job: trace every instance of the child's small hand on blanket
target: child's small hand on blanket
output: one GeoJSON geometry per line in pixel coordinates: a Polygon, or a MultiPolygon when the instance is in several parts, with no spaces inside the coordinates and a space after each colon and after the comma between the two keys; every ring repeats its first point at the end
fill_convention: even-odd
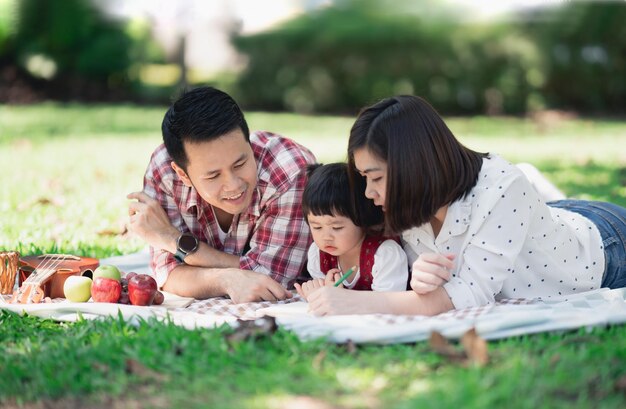
{"type": "Polygon", "coordinates": [[[294,285],[298,294],[303,298],[308,301],[308,296],[319,289],[325,286],[334,286],[335,282],[341,278],[341,271],[338,269],[330,269],[323,279],[322,278],[314,279],[304,283],[301,285],[297,283],[294,285]]]}

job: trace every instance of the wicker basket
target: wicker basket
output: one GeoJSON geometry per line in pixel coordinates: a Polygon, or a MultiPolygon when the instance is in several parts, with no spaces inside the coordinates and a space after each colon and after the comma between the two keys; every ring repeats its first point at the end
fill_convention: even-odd
{"type": "Polygon", "coordinates": [[[8,252],[0,252],[0,294],[13,294],[18,267],[19,253],[12,251],[8,252]]]}

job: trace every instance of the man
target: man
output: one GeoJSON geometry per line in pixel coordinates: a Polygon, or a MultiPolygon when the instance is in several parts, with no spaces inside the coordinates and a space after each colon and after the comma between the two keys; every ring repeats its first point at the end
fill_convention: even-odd
{"type": "Polygon", "coordinates": [[[145,175],[143,192],[129,193],[128,198],[137,200],[129,204],[130,230],[145,240],[151,247],[151,265],[160,287],[169,292],[198,299],[219,296],[229,296],[235,303],[285,299],[292,295],[286,289],[296,278],[305,263],[307,249],[311,241],[309,230],[301,211],[301,197],[305,182],[307,165],[316,162],[310,151],[290,140],[267,132],[250,133],[242,112],[234,100],[224,92],[208,87],[201,87],[185,93],[171,106],[165,115],[162,126],[164,144],[155,149],[145,175]]]}

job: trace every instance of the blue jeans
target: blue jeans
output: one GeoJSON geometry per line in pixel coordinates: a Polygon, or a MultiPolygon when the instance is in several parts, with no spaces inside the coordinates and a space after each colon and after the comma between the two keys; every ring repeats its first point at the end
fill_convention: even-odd
{"type": "Polygon", "coordinates": [[[602,238],[605,255],[605,269],[601,285],[601,287],[616,288],[621,288],[626,287],[626,209],[611,203],[604,202],[577,200],[561,200],[546,203],[551,207],[560,208],[577,213],[591,220],[597,227],[602,238]]]}

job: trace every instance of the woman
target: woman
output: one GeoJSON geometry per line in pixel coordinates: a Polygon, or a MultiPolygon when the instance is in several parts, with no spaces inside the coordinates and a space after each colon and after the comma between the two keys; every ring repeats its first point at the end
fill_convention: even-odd
{"type": "Polygon", "coordinates": [[[413,96],[400,96],[381,101],[361,112],[351,131],[348,147],[349,163],[354,194],[364,194],[383,210],[385,226],[389,233],[400,233],[412,270],[411,291],[386,293],[348,293],[341,289],[324,287],[309,296],[310,311],[318,315],[354,313],[436,314],[450,310],[491,303],[502,297],[547,298],[587,291],[601,287],[618,288],[626,286],[626,209],[609,203],[568,200],[545,203],[520,170],[496,155],[475,152],[460,144],[434,109],[423,99],[413,96]]]}

